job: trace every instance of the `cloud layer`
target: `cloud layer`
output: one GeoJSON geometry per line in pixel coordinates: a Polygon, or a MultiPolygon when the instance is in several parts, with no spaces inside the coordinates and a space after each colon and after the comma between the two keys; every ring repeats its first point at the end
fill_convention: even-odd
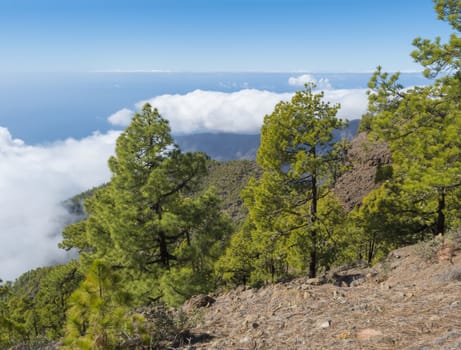
{"type": "MultiPolygon", "coordinates": [[[[289,100],[294,93],[280,93],[251,89],[245,89],[237,92],[227,93],[222,92],[197,90],[183,95],[161,95],[145,101],[141,101],[136,104],[136,109],[141,109],[143,104],[147,102],[159,109],[160,114],[169,120],[174,133],[186,133],[207,131],[216,132],[258,133],[263,121],[264,116],[272,112],[275,105],[279,102],[289,100]]],[[[351,90],[325,90],[325,99],[333,103],[340,103],[342,107],[338,114],[339,118],[357,119],[365,112],[367,104],[366,89],[353,89],[351,90]]],[[[127,109],[122,109],[108,118],[113,125],[126,126],[130,123],[132,112],[127,109]]]]}
{"type": "Polygon", "coordinates": [[[112,131],[106,134],[95,134],[81,140],[70,139],[45,146],[30,146],[12,137],[7,129],[0,127],[0,242],[0,279],[11,280],[29,269],[65,260],[65,252],[57,248],[57,243],[61,241],[60,234],[69,217],[67,213],[60,203],[72,196],[109,180],[110,176],[106,161],[113,152],[116,138],[120,132],[112,131]]]}

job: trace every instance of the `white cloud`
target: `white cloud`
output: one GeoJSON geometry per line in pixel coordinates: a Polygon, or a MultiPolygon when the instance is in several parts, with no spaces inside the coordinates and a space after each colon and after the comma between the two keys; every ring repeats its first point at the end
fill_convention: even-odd
{"type": "MultiPolygon", "coordinates": [[[[141,101],[136,104],[136,109],[141,109],[144,103],[148,102],[154,107],[158,108],[161,115],[170,121],[171,128],[174,133],[190,133],[203,131],[216,132],[258,133],[263,122],[264,115],[271,113],[278,102],[290,100],[294,93],[279,93],[250,89],[246,89],[236,92],[226,93],[222,92],[197,90],[183,95],[161,95],[146,101],[141,101]]],[[[333,103],[341,103],[341,108],[337,115],[341,118],[354,119],[360,118],[367,108],[367,95],[365,89],[350,89],[348,90],[325,90],[325,99],[333,103]]],[[[127,116],[120,125],[128,125],[130,120],[127,116]]]]}
{"type": "Polygon", "coordinates": [[[125,108],[122,109],[116,112],[107,118],[109,122],[113,125],[120,126],[128,126],[134,113],[132,110],[125,108]]]}
{"type": "Polygon", "coordinates": [[[222,92],[197,90],[183,95],[162,95],[149,100],[140,102],[136,105],[139,110],[144,103],[148,102],[159,110],[163,117],[169,120],[174,133],[188,133],[200,131],[255,133],[259,132],[264,116],[272,112],[276,104],[282,100],[287,100],[292,97],[292,93],[280,93],[251,89],[245,89],[237,92],[227,93],[222,92]]]}
{"type": "Polygon", "coordinates": [[[1,127],[0,128],[0,153],[5,149],[10,147],[21,146],[25,143],[22,140],[18,139],[13,139],[12,136],[7,128],[1,127]]]}
{"type": "Polygon", "coordinates": [[[312,75],[308,74],[304,74],[297,77],[290,77],[288,80],[289,85],[294,86],[304,86],[305,84],[312,83],[316,84],[317,81],[312,75]]]}
{"type": "Polygon", "coordinates": [[[64,260],[66,253],[56,246],[61,240],[60,234],[65,223],[69,218],[67,213],[60,203],[72,196],[109,180],[110,175],[107,165],[107,160],[114,150],[115,141],[120,132],[111,131],[106,134],[95,134],[80,140],[70,139],[43,146],[34,146],[26,145],[22,141],[13,139],[8,130],[0,127],[0,279],[11,280],[29,269],[64,260]]]}
{"type": "Polygon", "coordinates": [[[309,74],[304,74],[297,77],[290,77],[288,80],[289,85],[294,86],[303,86],[306,84],[312,83],[316,85],[318,90],[328,90],[332,89],[332,86],[328,78],[321,78],[318,80],[311,75],[309,74]]]}
{"type": "Polygon", "coordinates": [[[316,84],[317,85],[317,89],[322,90],[331,90],[332,88],[332,86],[328,78],[320,78],[316,84]]]}
{"type": "Polygon", "coordinates": [[[324,96],[326,100],[332,103],[338,103],[342,106],[338,112],[337,117],[350,120],[355,119],[359,119],[366,112],[368,104],[368,100],[367,89],[340,89],[336,90],[324,90],[324,96]]]}

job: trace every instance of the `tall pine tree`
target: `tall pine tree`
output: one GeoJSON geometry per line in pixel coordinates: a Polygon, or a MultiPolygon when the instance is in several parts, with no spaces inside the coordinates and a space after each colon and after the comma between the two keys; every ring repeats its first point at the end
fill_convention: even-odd
{"type": "MultiPolygon", "coordinates": [[[[242,193],[245,203],[249,210],[248,219],[245,230],[239,234],[240,240],[233,239],[233,243],[238,245],[242,238],[253,243],[253,258],[234,254],[231,246],[223,260],[233,261],[242,279],[248,279],[244,272],[252,274],[251,281],[275,280],[291,272],[303,272],[307,270],[310,277],[315,277],[321,260],[326,261],[324,254],[328,254],[326,247],[336,233],[331,221],[326,225],[328,214],[342,212],[328,192],[338,167],[332,165],[340,162],[340,152],[332,152],[332,131],[346,125],[335,116],[340,106],[323,101],[323,93],[313,92],[314,85],[306,85],[305,89],[296,93],[290,102],[279,102],[272,114],[265,116],[261,134],[261,144],[256,160],[263,170],[261,178],[252,180],[242,193]],[[252,267],[245,267],[241,259],[251,262],[252,267]],[[251,237],[245,238],[249,233],[251,237]]],[[[233,274],[223,271],[230,280],[234,279],[233,274]]]]}

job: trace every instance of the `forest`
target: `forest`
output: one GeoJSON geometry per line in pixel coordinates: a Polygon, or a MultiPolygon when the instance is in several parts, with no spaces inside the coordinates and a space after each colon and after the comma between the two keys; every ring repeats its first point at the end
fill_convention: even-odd
{"type": "Polygon", "coordinates": [[[334,190],[338,179],[351,168],[348,140],[333,142],[333,132],[346,126],[347,122],[336,117],[340,106],[328,103],[314,85],[308,84],[288,101],[278,103],[272,113],[264,117],[256,163],[249,161],[218,162],[199,152],[183,153],[174,142],[169,125],[154,106],[146,104],[117,140],[115,154],[108,162],[112,177],[110,182],[85,194],[84,208],[87,219],[64,228],[60,248],[78,252],[78,258],[64,265],[45,267],[27,272],[14,282],[2,282],[0,286],[0,350],[22,345],[31,349],[55,342],[63,349],[153,349],[162,347],[183,320],[174,318],[169,311],[195,295],[227,290],[241,285],[260,286],[301,276],[317,277],[333,267],[360,261],[372,265],[396,248],[450,233],[461,227],[461,37],[461,1],[437,0],[434,5],[438,17],[450,25],[455,33],[446,41],[415,38],[412,58],[420,63],[429,82],[427,86],[404,89],[399,82],[399,73],[389,74],[378,67],[370,80],[368,112],[361,119],[360,132],[366,133],[370,145],[383,141],[392,155],[392,164],[378,169],[375,178],[375,188],[363,198],[362,204],[346,211],[334,190]]]}

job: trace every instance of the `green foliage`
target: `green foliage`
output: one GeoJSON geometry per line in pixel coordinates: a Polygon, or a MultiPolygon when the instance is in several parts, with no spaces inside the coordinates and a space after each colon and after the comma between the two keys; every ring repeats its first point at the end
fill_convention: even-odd
{"type": "Polygon", "coordinates": [[[435,9],[439,19],[449,22],[452,27],[458,31],[461,31],[461,1],[457,0],[434,0],[435,4],[435,9]]]}
{"type": "Polygon", "coordinates": [[[118,272],[101,260],[95,259],[85,274],[85,278],[82,282],[79,287],[71,296],[69,300],[70,306],[67,314],[68,318],[66,325],[66,335],[64,341],[64,348],[73,349],[77,348],[82,349],[114,349],[119,348],[121,338],[123,334],[128,334],[125,324],[130,321],[127,315],[128,311],[126,307],[129,303],[130,295],[123,290],[119,285],[122,281],[118,272]]]}
{"type": "MultiPolygon", "coordinates": [[[[439,36],[433,41],[427,39],[417,38],[412,42],[416,49],[412,53],[412,57],[418,62],[422,64],[425,68],[424,73],[426,77],[435,77],[440,73],[445,71],[452,72],[459,72],[461,68],[461,39],[455,33],[451,35],[448,43],[443,44],[439,36]]],[[[438,18],[449,23],[456,32],[461,32],[461,0],[434,0],[435,4],[435,8],[438,18]]]]}
{"type": "Polygon", "coordinates": [[[358,130],[358,133],[366,132],[367,133],[371,131],[372,129],[372,122],[373,116],[369,114],[364,114],[361,118],[358,130]]]}
{"type": "Polygon", "coordinates": [[[64,265],[33,270],[24,274],[12,284],[7,284],[0,287],[0,347],[17,343],[21,343],[29,346],[58,339],[63,335],[63,326],[65,322],[65,316],[68,305],[68,298],[77,287],[81,278],[76,262],[71,262],[64,265]]]}
{"type": "Polygon", "coordinates": [[[411,198],[407,197],[398,184],[386,182],[382,186],[368,194],[364,199],[361,206],[350,213],[349,217],[356,227],[360,232],[360,239],[357,243],[356,248],[357,253],[360,260],[365,260],[369,265],[380,256],[385,256],[391,250],[400,246],[414,243],[418,240],[426,237],[425,233],[430,223],[431,218],[429,214],[423,215],[422,211],[416,211],[412,203],[411,198]]]}
{"type": "Polygon", "coordinates": [[[11,297],[11,285],[8,283],[3,284],[0,279],[1,286],[0,284],[0,348],[6,348],[14,344],[22,339],[22,328],[15,321],[11,319],[11,308],[8,302],[11,297]]]}
{"type": "Polygon", "coordinates": [[[375,183],[382,183],[383,181],[387,181],[391,179],[393,175],[393,167],[390,165],[378,165],[378,167],[376,170],[375,179],[375,183]]]}
{"type": "Polygon", "coordinates": [[[187,234],[185,238],[179,243],[173,253],[177,260],[170,270],[166,271],[161,278],[161,288],[164,295],[163,300],[170,305],[179,305],[192,296],[196,294],[208,293],[216,288],[216,282],[214,272],[214,263],[223,253],[225,244],[232,229],[230,220],[221,216],[218,199],[213,191],[208,191],[194,200],[186,198],[182,206],[182,222],[178,223],[187,234]]]}
{"type": "Polygon", "coordinates": [[[60,248],[68,250],[75,248],[79,250],[79,251],[83,251],[89,248],[88,240],[86,234],[86,223],[82,221],[65,227],[62,233],[63,239],[58,245],[60,248]]]}
{"type": "Polygon", "coordinates": [[[250,230],[244,226],[241,231],[236,232],[232,236],[229,245],[226,250],[224,255],[216,262],[215,267],[217,274],[221,277],[224,282],[231,286],[246,285],[250,282],[254,269],[255,262],[258,254],[253,247],[255,246],[252,235],[250,230]]]}

